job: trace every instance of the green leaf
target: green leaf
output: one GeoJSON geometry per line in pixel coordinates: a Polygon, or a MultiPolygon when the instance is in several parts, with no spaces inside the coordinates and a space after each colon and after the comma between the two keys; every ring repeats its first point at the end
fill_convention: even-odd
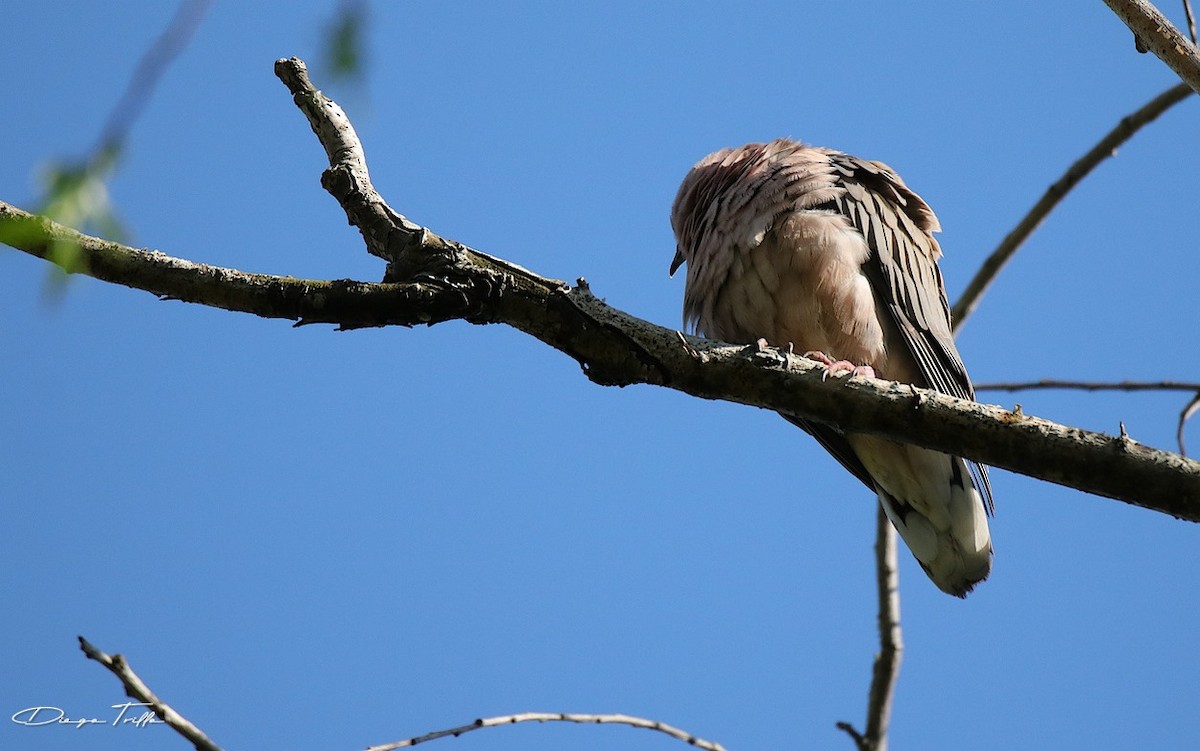
{"type": "Polygon", "coordinates": [[[366,8],[363,2],[343,2],[340,7],[338,14],[327,27],[325,39],[327,63],[329,67],[329,74],[334,78],[360,80],[364,75],[363,52],[363,34],[366,23],[366,8]]]}

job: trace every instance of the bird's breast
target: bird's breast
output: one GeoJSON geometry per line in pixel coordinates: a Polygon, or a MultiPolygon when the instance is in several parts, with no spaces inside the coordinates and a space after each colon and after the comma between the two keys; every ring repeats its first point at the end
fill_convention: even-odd
{"type": "Polygon", "coordinates": [[[755,238],[746,238],[734,252],[725,279],[720,284],[711,309],[698,322],[706,335],[732,342],[752,342],[762,337],[775,346],[793,345],[798,352],[814,350],[859,364],[871,365],[878,371],[887,369],[884,327],[873,291],[861,268],[870,251],[862,237],[841,215],[825,212],[805,211],[788,213],[769,230],[755,238]]]}

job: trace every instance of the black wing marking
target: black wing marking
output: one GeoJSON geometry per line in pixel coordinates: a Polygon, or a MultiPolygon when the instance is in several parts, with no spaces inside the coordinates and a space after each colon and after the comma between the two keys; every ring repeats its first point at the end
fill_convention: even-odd
{"type": "Polygon", "coordinates": [[[799,427],[808,433],[847,470],[866,485],[872,492],[876,492],[876,485],[869,473],[843,435],[838,429],[827,425],[802,418],[785,415],[781,415],[791,423],[799,427]]]}
{"type": "MultiPolygon", "coordinates": [[[[829,157],[845,191],[829,205],[845,216],[864,237],[872,254],[862,267],[878,298],[884,301],[926,383],[920,384],[960,399],[974,399],[973,387],[953,340],[950,311],[937,261],[941,251],[931,233],[940,228],[930,208],[886,166],[837,152],[829,157]]],[[[990,512],[993,506],[990,484],[985,466],[968,460],[967,464],[990,512]]],[[[829,449],[852,472],[862,477],[840,454],[829,449]]]]}

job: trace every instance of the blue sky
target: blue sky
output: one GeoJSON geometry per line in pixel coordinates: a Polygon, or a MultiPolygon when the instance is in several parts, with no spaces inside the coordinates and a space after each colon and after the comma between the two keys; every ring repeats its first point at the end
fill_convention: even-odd
{"type": "MultiPolygon", "coordinates": [[[[186,747],[163,728],[19,727],[8,718],[26,706],[60,706],[72,717],[107,717],[124,697],[115,679],[76,649],[76,634],[128,659],[157,692],[227,748],[356,749],[496,714],[525,711],[626,712],[674,724],[733,749],[851,748],[835,721],[861,723],[874,648],[873,499],[810,439],[769,413],[646,387],[607,390],[588,383],[573,361],[510,329],[462,324],[340,333],[188,305],[78,277],[56,296],[46,263],[0,248],[0,451],[0,588],[8,604],[0,628],[0,746],[61,751],[186,747]]],[[[346,108],[363,139],[376,186],[397,210],[440,233],[557,278],[585,277],[608,302],[662,325],[679,325],[683,279],[666,277],[673,250],[667,212],[682,174],[711,149],[788,135],[888,162],[931,203],[943,223],[944,273],[953,299],[984,257],[1060,172],[1123,116],[1175,82],[1101,2],[1019,3],[377,3],[371,18],[367,82],[358,88],[328,84],[317,52],[333,1],[216,5],[137,123],[110,193],[136,244],[205,263],[300,277],[378,279],[382,272],[319,183],[324,154],[271,67],[278,56],[306,57],[317,83],[346,108]]],[[[893,721],[893,748],[1183,748],[1197,741],[1200,529],[1156,514],[997,470],[994,575],[963,603],[937,591],[902,551],[904,658],[893,721]]],[[[1119,151],[1054,214],[1002,276],[962,335],[959,346],[976,381],[1055,378],[1196,380],[1200,375],[1196,234],[1200,104],[1185,101],[1119,151]]],[[[0,62],[8,74],[0,199],[32,207],[43,165],[87,151],[141,54],[174,12],[171,2],[9,4],[0,62]]],[[[1123,419],[1134,439],[1170,449],[1182,396],[1035,392],[982,398],[1068,424],[1115,433],[1123,419]]],[[[619,727],[521,726],[439,741],[443,749],[678,748],[667,738],[619,727]]]]}

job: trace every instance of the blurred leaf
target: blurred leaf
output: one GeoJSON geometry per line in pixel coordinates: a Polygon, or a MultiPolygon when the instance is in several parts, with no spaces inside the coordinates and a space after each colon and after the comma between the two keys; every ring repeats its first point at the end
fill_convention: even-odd
{"type": "Polygon", "coordinates": [[[342,2],[339,7],[338,14],[327,27],[325,41],[328,72],[331,77],[339,79],[351,79],[360,80],[364,74],[363,57],[363,34],[367,16],[365,4],[360,2],[342,2]]]}
{"type": "MultiPolygon", "coordinates": [[[[110,142],[102,147],[87,161],[74,163],[62,163],[52,162],[44,168],[45,196],[35,212],[82,232],[99,234],[123,243],[127,234],[111,206],[106,181],[117,164],[120,152],[119,144],[110,142]]],[[[69,274],[86,269],[78,244],[59,239],[52,244],[46,258],[69,274]]]]}

